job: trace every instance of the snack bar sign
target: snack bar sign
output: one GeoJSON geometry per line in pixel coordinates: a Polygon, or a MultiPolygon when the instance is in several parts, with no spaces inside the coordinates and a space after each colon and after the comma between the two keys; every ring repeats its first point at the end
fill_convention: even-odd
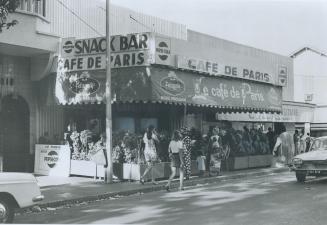
{"type": "MultiPolygon", "coordinates": [[[[87,70],[97,70],[106,68],[106,37],[98,37],[100,38],[83,39],[67,38],[62,40],[60,47],[60,57],[63,62],[65,72],[87,70]]],[[[138,34],[131,34],[124,36],[112,36],[110,43],[111,56],[110,59],[112,68],[150,65],[154,60],[154,54],[150,51],[154,49],[154,39],[151,33],[140,33],[138,34]]]]}

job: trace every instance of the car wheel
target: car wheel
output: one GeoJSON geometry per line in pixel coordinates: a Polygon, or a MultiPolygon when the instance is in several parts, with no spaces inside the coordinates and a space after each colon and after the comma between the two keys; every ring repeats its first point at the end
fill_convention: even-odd
{"type": "Polygon", "coordinates": [[[302,183],[305,182],[306,176],[306,172],[296,172],[296,175],[297,181],[302,183]]]}
{"type": "Polygon", "coordinates": [[[14,208],[11,203],[7,200],[0,199],[0,223],[12,223],[14,218],[14,208]]]}

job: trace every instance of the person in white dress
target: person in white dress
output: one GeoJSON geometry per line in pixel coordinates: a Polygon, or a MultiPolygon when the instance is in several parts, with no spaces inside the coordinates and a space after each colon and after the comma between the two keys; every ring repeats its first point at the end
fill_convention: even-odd
{"type": "Polygon", "coordinates": [[[140,179],[140,181],[143,185],[145,181],[144,178],[150,171],[151,173],[151,179],[153,184],[158,184],[155,180],[153,172],[153,170],[152,170],[154,165],[158,160],[156,149],[156,144],[154,143],[159,141],[158,140],[156,132],[154,128],[154,126],[150,125],[148,128],[146,133],[144,134],[143,141],[145,145],[144,150],[144,155],[147,166],[147,167],[140,179]]]}

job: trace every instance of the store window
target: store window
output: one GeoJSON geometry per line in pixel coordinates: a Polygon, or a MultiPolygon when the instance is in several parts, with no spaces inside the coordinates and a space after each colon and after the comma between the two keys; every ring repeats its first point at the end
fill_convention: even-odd
{"type": "Polygon", "coordinates": [[[46,16],[45,12],[46,0],[20,0],[20,4],[18,8],[20,10],[27,12],[33,13],[44,17],[46,16]]]}
{"type": "Polygon", "coordinates": [[[114,130],[116,131],[120,131],[124,130],[125,131],[129,131],[133,133],[135,132],[135,122],[134,118],[130,117],[119,117],[114,120],[114,130]]]}
{"type": "Polygon", "coordinates": [[[141,118],[140,123],[140,127],[141,131],[145,131],[150,125],[155,126],[153,127],[158,128],[158,119],[156,118],[141,118]]]}

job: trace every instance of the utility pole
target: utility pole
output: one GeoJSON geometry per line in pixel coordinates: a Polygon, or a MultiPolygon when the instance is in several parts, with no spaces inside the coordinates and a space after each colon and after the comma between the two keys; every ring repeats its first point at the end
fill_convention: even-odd
{"type": "Polygon", "coordinates": [[[112,159],[112,117],[111,96],[111,72],[110,57],[111,53],[110,48],[110,12],[109,14],[110,8],[110,0],[106,0],[106,88],[105,92],[106,102],[106,146],[108,165],[105,171],[105,182],[108,183],[112,183],[113,174],[112,159]]]}

